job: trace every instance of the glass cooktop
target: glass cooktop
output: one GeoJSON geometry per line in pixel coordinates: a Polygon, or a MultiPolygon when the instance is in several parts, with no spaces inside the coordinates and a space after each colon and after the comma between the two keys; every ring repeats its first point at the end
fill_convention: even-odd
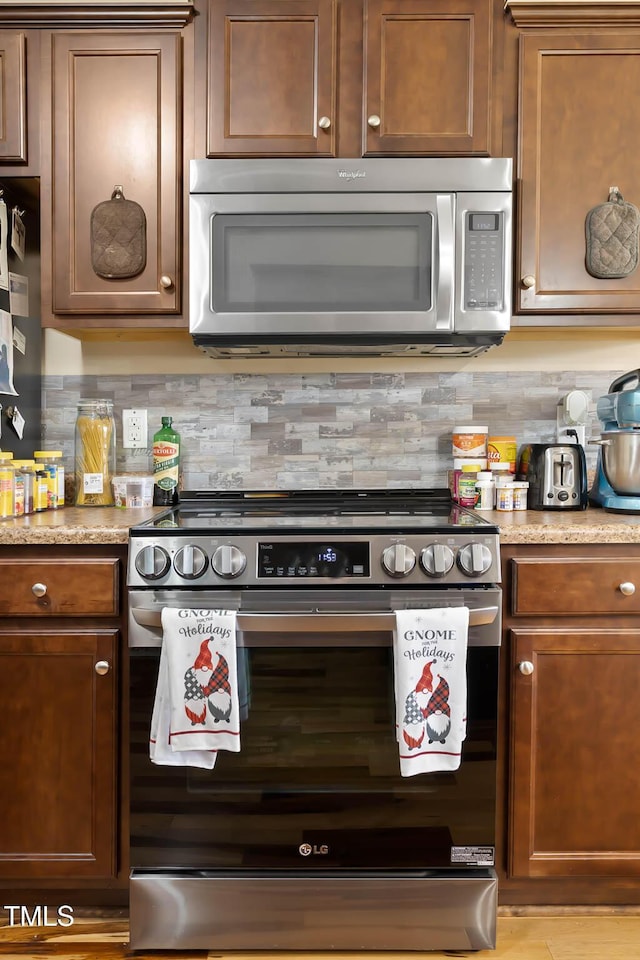
{"type": "Polygon", "coordinates": [[[232,529],[242,533],[251,530],[283,530],[314,531],[326,529],[363,530],[421,530],[442,531],[462,527],[482,528],[483,533],[497,532],[497,528],[475,511],[461,507],[452,501],[448,489],[431,489],[343,491],[331,490],[261,491],[190,491],[182,493],[178,505],[132,529],[132,533],[159,532],[166,529],[205,533],[209,530],[232,529]]]}

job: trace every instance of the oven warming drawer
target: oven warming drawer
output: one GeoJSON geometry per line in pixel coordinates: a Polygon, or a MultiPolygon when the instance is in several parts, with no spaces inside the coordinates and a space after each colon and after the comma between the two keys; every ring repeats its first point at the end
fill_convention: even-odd
{"type": "Polygon", "coordinates": [[[423,874],[401,874],[293,875],[250,873],[241,876],[211,871],[177,872],[132,872],[130,887],[130,949],[233,950],[271,950],[464,951],[496,948],[497,878],[492,868],[423,874]]]}

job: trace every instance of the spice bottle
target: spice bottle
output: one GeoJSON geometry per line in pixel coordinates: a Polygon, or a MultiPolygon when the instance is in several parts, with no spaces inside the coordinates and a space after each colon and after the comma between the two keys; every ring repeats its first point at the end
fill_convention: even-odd
{"type": "Polygon", "coordinates": [[[34,512],[33,498],[34,480],[34,460],[14,460],[13,465],[15,469],[14,488],[14,515],[17,517],[30,514],[34,512]]]}
{"type": "Polygon", "coordinates": [[[0,452],[0,518],[14,517],[14,481],[15,469],[13,465],[13,453],[9,452],[0,452]]]}
{"type": "Polygon", "coordinates": [[[116,463],[116,433],[112,401],[107,399],[79,400],[75,431],[75,505],[96,506],[108,506],[113,505],[112,479],[115,473],[116,463]]]}
{"type": "Polygon", "coordinates": [[[476,505],[476,510],[493,510],[495,506],[495,479],[493,475],[490,471],[482,471],[477,474],[476,487],[478,494],[478,501],[476,505]]]}
{"type": "Polygon", "coordinates": [[[180,461],[180,436],[172,427],[172,416],[163,416],[161,428],[154,434],[152,451],[154,484],[153,493],[153,505],[168,506],[177,503],[180,461]]]}
{"type": "Polygon", "coordinates": [[[39,451],[34,451],[34,459],[38,470],[42,469],[46,472],[48,479],[47,507],[52,510],[64,506],[65,473],[62,458],[62,451],[39,451]]]}

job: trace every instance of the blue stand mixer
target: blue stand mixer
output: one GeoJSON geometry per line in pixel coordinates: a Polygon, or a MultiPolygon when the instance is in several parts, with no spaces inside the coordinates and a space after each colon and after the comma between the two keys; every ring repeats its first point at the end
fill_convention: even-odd
{"type": "Polygon", "coordinates": [[[612,382],[608,394],[600,397],[597,403],[597,414],[603,426],[601,439],[589,441],[600,445],[597,467],[593,485],[589,493],[589,501],[607,510],[631,513],[640,513],[640,369],[622,375],[612,382]],[[625,389],[629,384],[634,384],[632,388],[625,389]]]}

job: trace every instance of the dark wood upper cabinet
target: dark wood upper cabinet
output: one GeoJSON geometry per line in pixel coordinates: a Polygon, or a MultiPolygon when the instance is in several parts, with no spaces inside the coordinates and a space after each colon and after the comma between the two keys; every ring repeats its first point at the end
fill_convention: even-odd
{"type": "Polygon", "coordinates": [[[367,0],[365,8],[365,151],[366,155],[387,154],[485,154],[489,152],[492,48],[492,0],[367,0]]]}
{"type": "Polygon", "coordinates": [[[320,156],[489,154],[490,150],[491,99],[494,39],[494,3],[490,0],[234,0],[208,0],[207,155],[320,156]]]}
{"type": "MultiPolygon", "coordinates": [[[[51,200],[52,311],[54,315],[110,314],[114,315],[171,314],[180,310],[181,124],[181,50],[179,33],[120,32],[55,32],[51,35],[52,87],[51,147],[52,151],[51,200]],[[117,185],[122,187],[125,198],[142,206],[146,220],[146,260],[143,268],[133,277],[108,279],[98,275],[92,265],[91,218],[95,206],[110,199],[117,185]]],[[[54,319],[53,324],[45,316],[45,325],[61,325],[54,319]]]]}
{"type": "Polygon", "coordinates": [[[516,267],[516,312],[523,313],[594,314],[637,314],[640,310],[640,269],[621,279],[598,279],[587,271],[585,221],[590,209],[607,201],[611,186],[617,186],[625,199],[640,207],[640,130],[637,120],[640,83],[640,4],[614,5],[615,13],[605,10],[606,4],[574,3],[545,4],[515,1],[509,5],[519,31],[519,115],[518,128],[519,236],[516,267]]]}
{"type": "Polygon", "coordinates": [[[209,8],[209,104],[207,152],[210,157],[228,154],[293,155],[332,155],[335,151],[336,53],[335,0],[211,0],[209,8]]]}
{"type": "Polygon", "coordinates": [[[23,32],[0,30],[0,163],[26,163],[27,159],[26,73],[26,38],[23,32]]]}

